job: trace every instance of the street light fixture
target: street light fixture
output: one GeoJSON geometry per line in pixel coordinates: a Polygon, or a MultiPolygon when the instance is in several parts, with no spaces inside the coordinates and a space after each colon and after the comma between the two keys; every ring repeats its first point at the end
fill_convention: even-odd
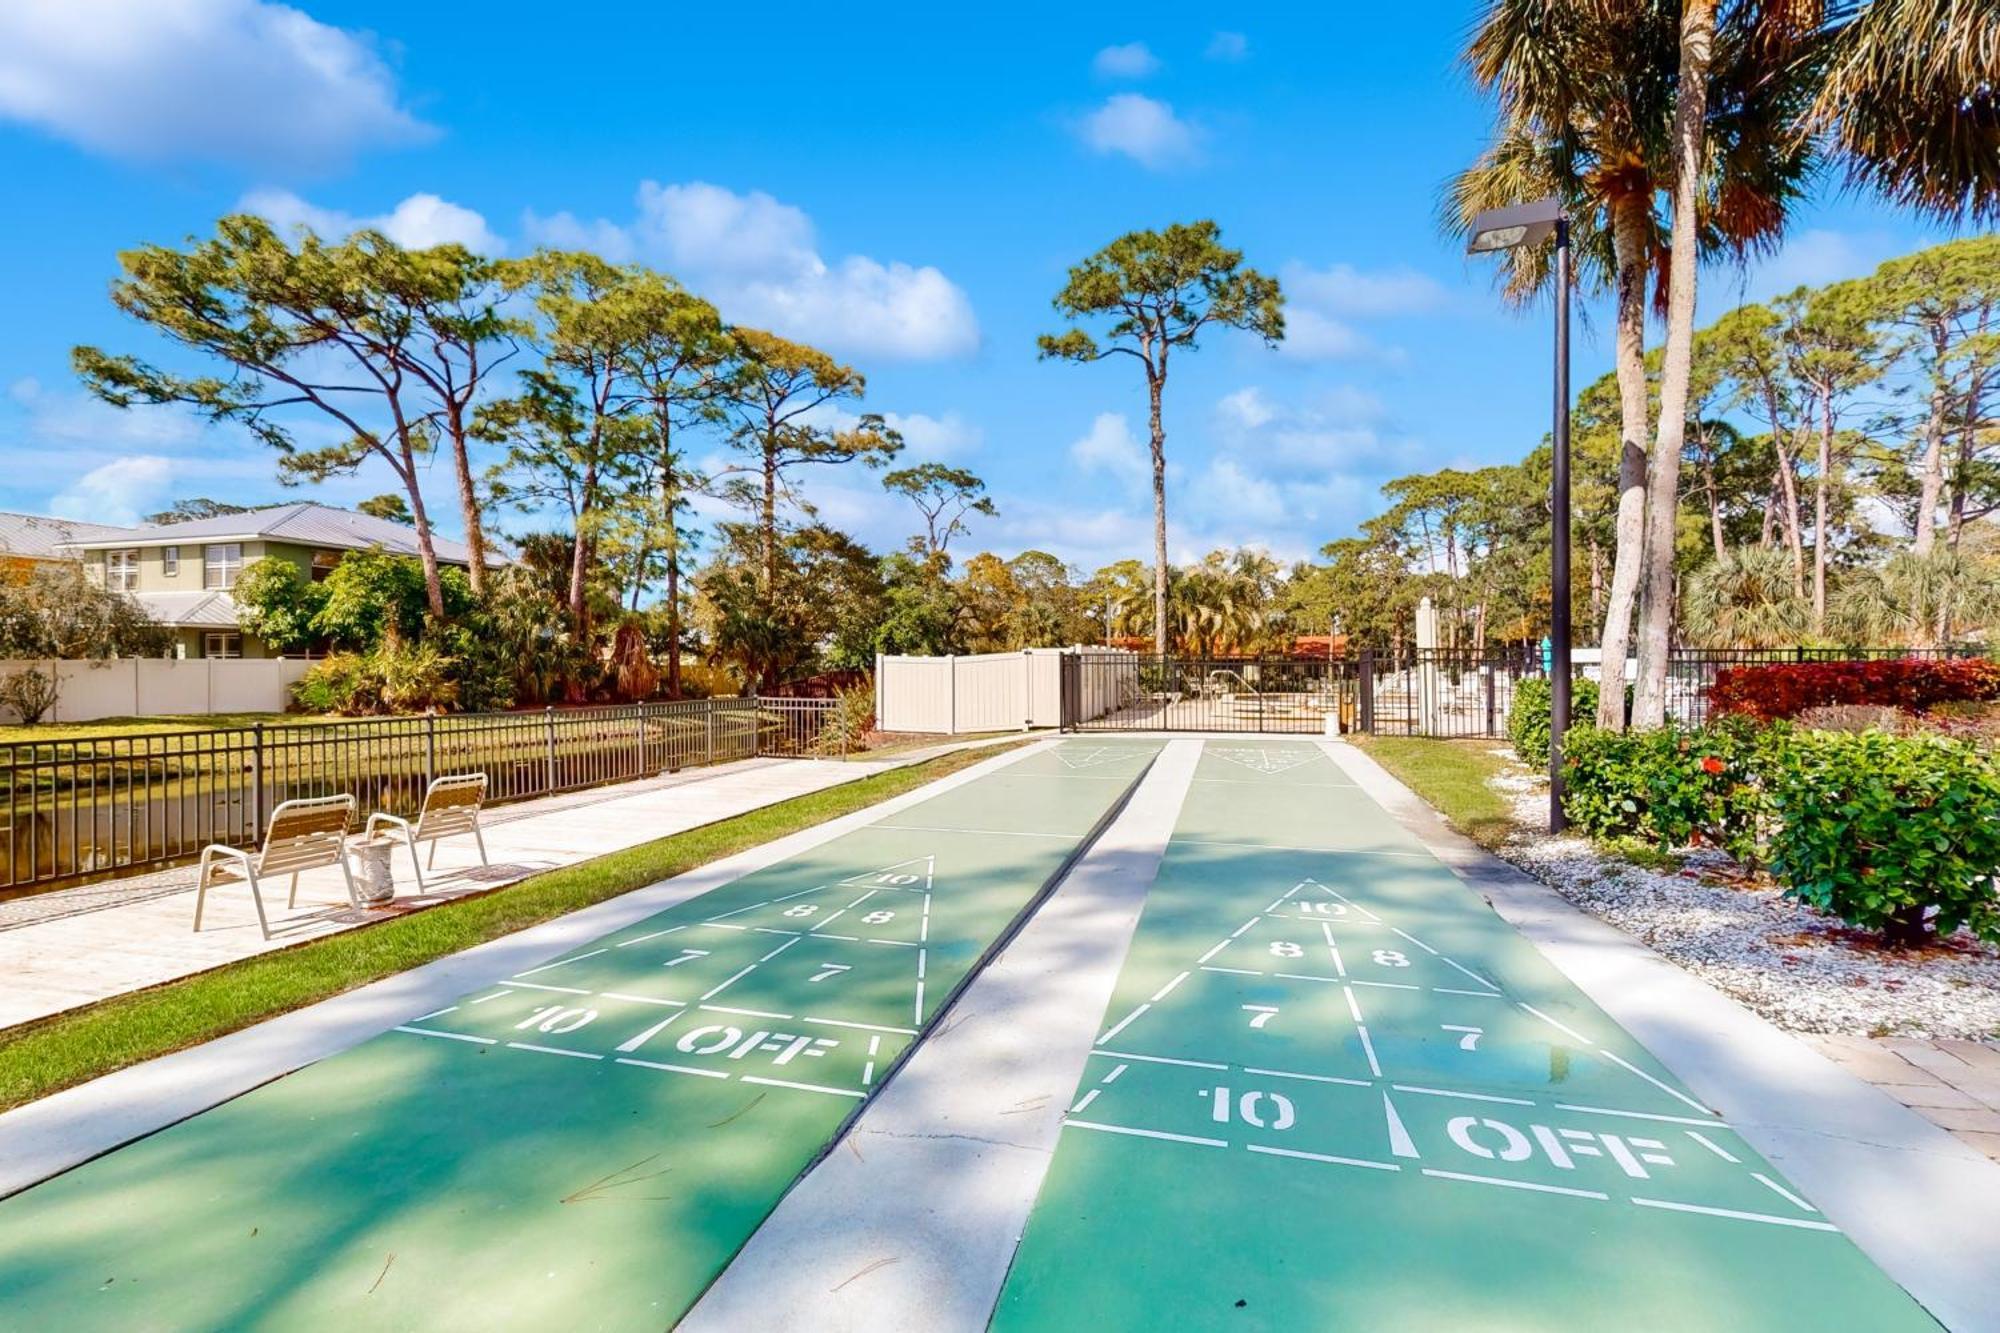
{"type": "Polygon", "coordinates": [[[1477,214],[1469,231],[1467,254],[1497,253],[1554,239],[1556,264],[1551,502],[1552,516],[1551,549],[1552,596],[1550,640],[1551,727],[1549,765],[1550,799],[1549,832],[1560,833],[1567,823],[1562,808],[1562,739],[1570,724],[1571,696],[1569,353],[1569,296],[1572,279],[1568,224],[1559,200],[1551,198],[1477,214]]]}

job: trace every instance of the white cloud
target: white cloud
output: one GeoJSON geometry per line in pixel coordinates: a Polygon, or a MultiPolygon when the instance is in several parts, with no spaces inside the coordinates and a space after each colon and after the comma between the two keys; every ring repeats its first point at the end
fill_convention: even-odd
{"type": "Polygon", "coordinates": [[[1348,324],[1307,306],[1287,303],[1285,336],[1278,349],[1281,355],[1300,360],[1337,360],[1364,357],[1375,350],[1374,342],[1348,324]]]}
{"type": "Polygon", "coordinates": [[[1106,473],[1133,492],[1148,492],[1151,485],[1151,465],[1148,448],[1133,435],[1129,422],[1123,414],[1106,412],[1097,415],[1088,433],[1071,444],[1068,451],[1072,463],[1085,474],[1106,473]]]}
{"type": "Polygon", "coordinates": [[[94,468],[48,500],[52,514],[114,525],[137,523],[145,513],[157,510],[166,499],[176,471],[173,460],[157,455],[126,456],[94,468]]]}
{"type": "Polygon", "coordinates": [[[1293,262],[1282,269],[1280,278],[1290,301],[1310,305],[1328,314],[1361,317],[1397,316],[1434,311],[1445,303],[1446,290],[1438,281],[1413,269],[1400,268],[1370,273],[1341,262],[1318,270],[1293,262]]]}
{"type": "Polygon", "coordinates": [[[260,215],[282,229],[304,225],[323,237],[338,238],[362,228],[378,230],[399,244],[416,250],[454,242],[483,255],[504,253],[507,244],[490,230],[482,215],[430,193],[418,193],[405,198],[387,213],[362,216],[318,206],[287,190],[264,188],[251,191],[239,203],[239,209],[260,215]]]}
{"type": "Polygon", "coordinates": [[[716,302],[727,318],[847,352],[917,360],[966,355],[978,348],[979,328],[967,295],[936,268],[851,254],[829,262],[818,252],[812,221],[802,210],[759,190],[743,194],[705,182],[666,185],[647,180],[639,188],[637,217],[627,225],[581,220],[564,212],[546,218],[529,213],[524,224],[530,240],[545,244],[592,243],[608,256],[653,261],[716,302]]]}
{"type": "Polygon", "coordinates": [[[1107,46],[1096,53],[1092,63],[1093,73],[1102,78],[1142,78],[1159,70],[1160,62],[1145,43],[1137,41],[1120,45],[1107,46]]]}
{"type": "Polygon", "coordinates": [[[1117,93],[1079,122],[1076,130],[1084,143],[1099,154],[1124,154],[1150,169],[1159,170],[1198,161],[1201,135],[1195,126],[1177,116],[1170,104],[1135,93],[1117,93]]]}
{"type": "Polygon", "coordinates": [[[1446,301],[1445,287],[1429,276],[1405,267],[1370,273],[1341,262],[1319,270],[1294,261],[1281,268],[1281,282],[1287,297],[1286,337],[1278,350],[1291,359],[1314,361],[1369,358],[1399,361],[1405,356],[1399,349],[1383,346],[1354,326],[1352,321],[1398,317],[1437,311],[1446,301]]]}
{"type": "MultiPolygon", "coordinates": [[[[893,466],[906,466],[920,462],[961,460],[979,451],[984,441],[984,430],[954,412],[949,411],[940,416],[918,413],[883,412],[885,425],[902,435],[905,447],[893,466]]],[[[861,420],[858,414],[829,407],[823,407],[806,413],[803,419],[813,424],[842,430],[855,428],[861,420]]]]}
{"type": "Polygon", "coordinates": [[[1847,233],[1826,229],[1810,229],[1790,237],[1776,254],[1747,269],[1727,272],[1718,286],[1737,301],[1761,301],[1787,294],[1801,286],[1818,286],[1867,275],[1883,262],[1912,248],[1883,232],[1847,233]]]}
{"type": "Polygon", "coordinates": [[[53,393],[31,377],[10,384],[8,395],[26,414],[23,433],[36,441],[48,443],[128,446],[154,448],[192,442],[201,436],[205,427],[184,408],[172,406],[143,406],[126,409],[117,408],[82,392],[53,393]]]}
{"type": "Polygon", "coordinates": [[[1257,386],[1248,386],[1225,396],[1217,403],[1217,415],[1223,422],[1240,430],[1255,430],[1275,418],[1276,410],[1257,386]]]}
{"type": "Polygon", "coordinates": [[[363,147],[421,142],[437,133],[400,104],[394,76],[367,37],[319,23],[296,8],[252,0],[13,0],[0,7],[0,116],[26,122],[89,150],[141,161],[208,161],[256,168],[318,171],[340,165],[363,147]]]}
{"type": "Polygon", "coordinates": [[[1212,37],[1204,52],[1205,58],[1218,61],[1233,62],[1244,60],[1249,53],[1249,44],[1246,36],[1240,32],[1226,31],[1217,31],[1212,37]]]}

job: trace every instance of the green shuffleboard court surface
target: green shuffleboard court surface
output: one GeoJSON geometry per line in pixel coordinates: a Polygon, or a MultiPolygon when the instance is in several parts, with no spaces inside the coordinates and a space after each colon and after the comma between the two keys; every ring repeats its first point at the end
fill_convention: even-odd
{"type": "Polygon", "coordinates": [[[1124,1329],[1935,1329],[1935,1323],[1726,1124],[1551,966],[1313,744],[1208,742],[994,1317],[1002,1330],[1124,1329]]]}
{"type": "Polygon", "coordinates": [[[1160,747],[1137,741],[1054,746],[725,886],[0,1202],[0,1325],[17,1329],[416,1328],[663,1329],[678,1321],[800,1175],[821,1155],[951,997],[1031,908],[1148,767],[1160,747]]]}

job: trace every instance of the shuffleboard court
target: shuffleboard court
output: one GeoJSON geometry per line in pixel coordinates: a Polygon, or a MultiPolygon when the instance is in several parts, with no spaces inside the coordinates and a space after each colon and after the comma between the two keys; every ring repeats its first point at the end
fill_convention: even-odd
{"type": "Polygon", "coordinates": [[[0,1321],[14,1328],[665,1328],[679,1319],[798,1177],[823,1153],[959,988],[1034,905],[1142,775],[1160,747],[1139,741],[1052,746],[538,966],[327,1060],[0,1202],[0,1321]]]}
{"type": "Polygon", "coordinates": [[[1314,744],[1208,742],[994,1316],[996,1329],[1310,1328],[1935,1329],[1935,1323],[1742,1139],[1460,882],[1314,744]]]}

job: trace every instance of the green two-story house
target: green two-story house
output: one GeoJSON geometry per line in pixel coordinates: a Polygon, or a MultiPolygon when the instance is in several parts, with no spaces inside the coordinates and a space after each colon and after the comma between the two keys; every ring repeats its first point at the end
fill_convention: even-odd
{"type": "MultiPolygon", "coordinates": [[[[151,618],[174,632],[177,657],[268,657],[280,655],[240,626],[238,608],[230,593],[244,568],[270,556],[291,561],[316,582],[323,579],[348,552],[375,549],[394,555],[417,555],[417,533],[409,526],[348,510],[306,502],[174,523],[100,531],[66,545],[92,580],[133,597],[151,618]]],[[[466,567],[470,556],[464,544],[434,535],[433,544],[439,563],[466,567]]]]}

